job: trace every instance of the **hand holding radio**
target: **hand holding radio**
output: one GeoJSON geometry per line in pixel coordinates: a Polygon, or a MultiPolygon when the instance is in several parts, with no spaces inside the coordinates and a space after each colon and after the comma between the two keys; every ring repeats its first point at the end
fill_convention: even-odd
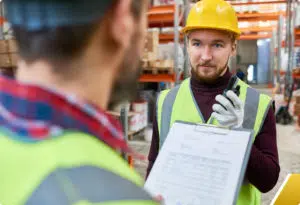
{"type": "Polygon", "coordinates": [[[216,98],[217,103],[213,105],[213,110],[212,117],[214,117],[220,124],[220,125],[232,128],[241,128],[243,123],[244,115],[244,103],[238,98],[240,87],[238,86],[234,87],[234,84],[236,80],[236,77],[233,77],[230,81],[228,86],[227,88],[223,93],[223,95],[217,95],[216,98]]]}

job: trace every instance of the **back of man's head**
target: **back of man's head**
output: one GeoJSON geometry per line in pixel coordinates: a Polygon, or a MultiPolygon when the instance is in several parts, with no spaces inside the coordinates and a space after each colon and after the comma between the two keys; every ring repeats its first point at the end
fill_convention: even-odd
{"type": "MultiPolygon", "coordinates": [[[[5,2],[7,17],[12,26],[19,48],[20,56],[25,62],[30,63],[39,60],[44,60],[52,64],[57,69],[56,72],[63,72],[61,65],[65,64],[80,56],[88,45],[89,41],[95,33],[103,21],[107,20],[106,17],[108,13],[112,11],[119,0],[95,0],[91,1],[71,0],[6,0],[5,2]]],[[[137,19],[141,14],[142,1],[138,0],[133,0],[131,4],[132,13],[137,19]]]]}
{"type": "Polygon", "coordinates": [[[11,23],[17,43],[19,47],[20,61],[17,75],[17,79],[38,84],[43,84],[46,86],[60,84],[60,87],[70,87],[70,85],[65,85],[68,79],[72,78],[72,86],[76,84],[79,87],[67,90],[67,92],[77,92],[78,88],[87,90],[82,92],[85,98],[102,105],[106,106],[107,103],[99,103],[99,99],[106,99],[109,95],[114,103],[126,97],[135,90],[137,77],[139,72],[138,65],[144,42],[147,22],[146,12],[148,4],[148,0],[89,0],[85,1],[81,0],[4,0],[5,7],[8,21],[11,23]],[[42,80],[38,81],[31,76],[37,76],[38,74],[42,80]],[[25,74],[22,80],[19,73],[25,74]],[[58,76],[61,77],[59,82],[56,80],[58,76]],[[41,70],[48,70],[42,74],[41,70]],[[46,78],[51,79],[46,83],[46,78]],[[102,91],[98,92],[100,87],[102,91]]]}

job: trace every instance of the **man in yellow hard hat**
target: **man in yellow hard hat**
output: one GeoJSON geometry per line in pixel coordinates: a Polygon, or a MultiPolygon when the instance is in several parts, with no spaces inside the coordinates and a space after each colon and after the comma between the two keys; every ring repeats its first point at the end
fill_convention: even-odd
{"type": "Polygon", "coordinates": [[[12,26],[19,49],[20,57],[15,81],[0,75],[0,205],[85,205],[92,204],[103,205],[153,205],[157,204],[143,188],[144,181],[128,164],[121,156],[119,151],[132,153],[125,140],[119,123],[105,112],[109,104],[115,104],[134,93],[139,72],[138,65],[143,45],[147,22],[148,0],[4,0],[7,17],[12,26]]]}
{"type": "Polygon", "coordinates": [[[271,98],[250,87],[238,78],[234,78],[229,71],[228,64],[229,59],[236,53],[237,42],[240,32],[238,25],[237,15],[231,5],[223,0],[203,0],[196,3],[190,11],[183,33],[187,36],[188,42],[187,48],[191,67],[191,78],[186,79],[179,85],[172,89],[161,92],[158,98],[156,108],[156,114],[153,124],[153,135],[149,158],[148,175],[152,167],[172,125],[176,120],[197,123],[207,123],[225,126],[232,128],[244,128],[253,130],[255,137],[247,169],[244,183],[241,189],[237,204],[242,205],[259,205],[261,202],[261,192],[267,192],[271,190],[277,182],[280,170],[276,139],[276,125],[273,111],[271,98]],[[231,79],[234,79],[232,89],[223,94],[231,79]]]}

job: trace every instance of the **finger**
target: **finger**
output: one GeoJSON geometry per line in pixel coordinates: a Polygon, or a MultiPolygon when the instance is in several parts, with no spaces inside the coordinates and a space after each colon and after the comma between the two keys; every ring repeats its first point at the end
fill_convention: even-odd
{"type": "Polygon", "coordinates": [[[163,197],[160,195],[159,195],[155,197],[155,201],[156,200],[159,202],[163,201],[163,197]]]}
{"type": "Polygon", "coordinates": [[[232,113],[234,113],[234,108],[232,104],[227,98],[222,95],[217,95],[215,99],[216,99],[217,103],[218,102],[223,106],[229,111],[232,113]]]}
{"type": "Polygon", "coordinates": [[[242,108],[242,104],[243,104],[239,97],[232,91],[230,89],[226,94],[226,95],[233,103],[235,108],[240,109],[242,108]]]}
{"type": "Polygon", "coordinates": [[[156,201],[160,203],[160,204],[164,204],[164,198],[160,195],[159,195],[154,198],[155,200],[156,201]]]}
{"type": "Polygon", "coordinates": [[[212,115],[212,117],[216,119],[220,124],[224,126],[228,126],[236,122],[236,120],[234,116],[226,116],[219,114],[215,112],[213,112],[212,115]]]}
{"type": "Polygon", "coordinates": [[[222,105],[218,104],[214,104],[212,108],[214,112],[216,112],[222,115],[228,115],[229,113],[222,105]]]}

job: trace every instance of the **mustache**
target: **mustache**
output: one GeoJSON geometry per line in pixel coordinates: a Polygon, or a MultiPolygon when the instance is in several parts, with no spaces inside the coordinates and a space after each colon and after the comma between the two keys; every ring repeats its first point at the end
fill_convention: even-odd
{"type": "Polygon", "coordinates": [[[207,63],[201,63],[196,66],[198,67],[202,67],[200,66],[209,67],[216,67],[216,65],[209,62],[205,62],[207,63]]]}

